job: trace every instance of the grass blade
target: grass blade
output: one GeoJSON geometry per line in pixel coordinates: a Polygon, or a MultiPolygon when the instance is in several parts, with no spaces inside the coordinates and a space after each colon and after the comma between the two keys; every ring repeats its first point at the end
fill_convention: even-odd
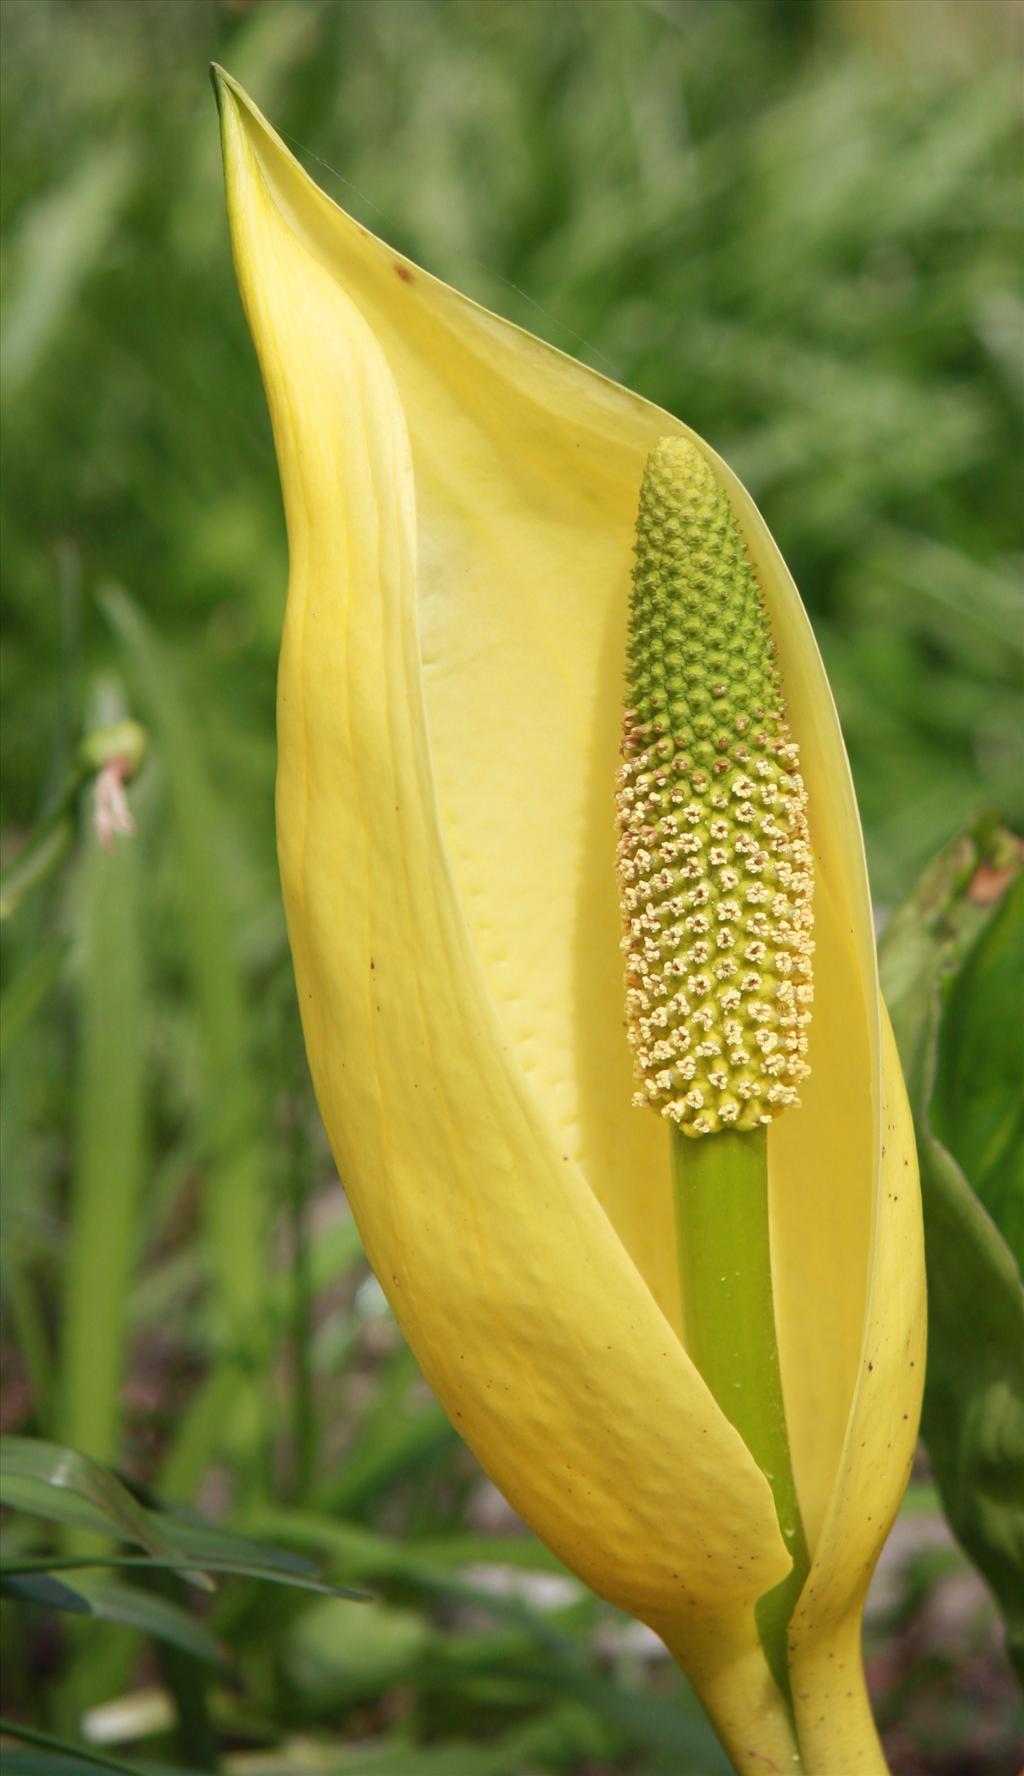
{"type": "Polygon", "coordinates": [[[76,1746],[13,1721],[0,1718],[0,1734],[39,1749],[33,1754],[5,1754],[4,1771],[35,1771],[40,1776],[81,1776],[82,1772],[95,1768],[116,1773],[120,1776],[142,1776],[137,1768],[85,1748],[76,1746]]]}
{"type": "MultiPolygon", "coordinates": [[[[148,1557],[97,1554],[93,1556],[27,1559],[0,1562],[0,1585],[51,1574],[97,1567],[115,1570],[126,1569],[168,1572],[189,1579],[194,1576],[195,1560],[184,1555],[175,1560],[148,1557]]],[[[334,1585],[316,1576],[307,1576],[305,1571],[271,1561],[263,1564],[252,1558],[219,1558],[203,1555],[202,1570],[209,1575],[240,1577],[278,1584],[297,1590],[354,1601],[366,1601],[368,1594],[348,1587],[334,1585]]]]}
{"type": "Polygon", "coordinates": [[[4,1059],[13,1045],[46,999],[58,975],[68,947],[62,938],[53,938],[43,945],[4,991],[0,1000],[0,1062],[4,1059]]]}
{"type": "Polygon", "coordinates": [[[80,1592],[46,1572],[22,1574],[3,1571],[0,1575],[0,1596],[12,1596],[48,1609],[62,1610],[79,1614],[91,1614],[90,1605],[80,1592]]]}
{"type": "Polygon", "coordinates": [[[157,1519],[139,1503],[117,1477],[87,1457],[51,1442],[8,1435],[0,1440],[0,1503],[61,1522],[78,1522],[135,1543],[156,1559],[177,1557],[179,1550],[173,1545],[157,1519]]]}

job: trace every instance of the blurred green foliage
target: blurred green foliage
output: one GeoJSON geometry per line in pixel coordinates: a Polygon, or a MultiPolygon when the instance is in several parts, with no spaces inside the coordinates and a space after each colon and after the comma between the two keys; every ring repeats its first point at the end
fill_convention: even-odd
{"type": "MultiPolygon", "coordinates": [[[[679,413],[736,465],[765,511],[813,614],[837,693],[865,815],[877,892],[891,900],[984,798],[1024,814],[1013,692],[1023,641],[1014,585],[1016,462],[1024,385],[1021,348],[1019,134],[1015,73],[995,28],[980,64],[951,53],[957,6],[914,4],[915,27],[883,57],[866,8],[717,1],[355,0],[222,5],[210,0],[6,0],[4,101],[7,693],[18,712],[5,737],[9,818],[30,817],[58,700],[76,693],[58,680],[54,548],[65,538],[77,549],[87,596],[100,578],[121,581],[182,647],[225,790],[244,807],[246,833],[268,808],[271,685],[284,571],[284,545],[268,425],[229,267],[204,65],[216,56],[249,86],[333,196],[433,271],[679,413]]],[[[87,597],[85,658],[107,647],[87,597]]]]}
{"type": "MultiPolygon", "coordinates": [[[[244,0],[3,0],[2,26],[4,562],[3,853],[19,903],[3,926],[3,1256],[7,1425],[82,1448],[181,1498],[194,1496],[378,1591],[372,1626],[351,1604],[233,1591],[217,1601],[213,1623],[236,1668],[211,1701],[219,1740],[245,1752],[286,1745],[275,1768],[424,1773],[721,1769],[675,1675],[511,1525],[485,1539],[494,1500],[419,1381],[363,1262],[328,1159],[306,1079],[277,886],[272,823],[274,674],[287,556],[266,408],[230,268],[208,60],[218,59],[247,86],[329,192],[377,232],[468,293],[680,414],[735,465],[764,509],[814,618],[850,746],[879,903],[902,899],[924,860],[985,801],[1024,822],[1019,710],[1022,633],[1015,499],[1024,381],[1014,9],[993,0],[244,0]],[[148,729],[147,759],[127,790],[137,835],[108,857],[95,842],[78,744],[112,699],[148,729]],[[337,1761],[339,1737],[367,1748],[337,1761]]],[[[77,1732],[86,1709],[121,1706],[118,1745],[180,1749],[190,1705],[126,1629],[57,1635],[41,1621],[11,1669],[12,1704],[52,1731],[77,1732]]],[[[970,1762],[971,1709],[948,1734],[961,1771],[995,1769],[1012,1727],[982,1735],[995,1763],[970,1762]]],[[[999,1133],[976,1124],[964,1165],[999,1133]]]]}
{"type": "Polygon", "coordinates": [[[935,860],[885,931],[880,950],[880,974],[900,1050],[915,1121],[924,1208],[929,1317],[927,1373],[922,1428],[949,1520],[1001,1602],[1011,1659],[1024,1682],[1024,1099],[1024,844],[988,817],[959,837],[935,860]]]}

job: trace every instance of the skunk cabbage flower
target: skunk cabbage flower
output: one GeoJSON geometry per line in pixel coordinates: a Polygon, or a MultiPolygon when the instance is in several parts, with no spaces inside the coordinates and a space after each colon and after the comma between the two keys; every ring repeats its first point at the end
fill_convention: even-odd
{"type": "MultiPolygon", "coordinates": [[[[368,1256],[427,1380],[487,1472],[537,1533],[592,1589],[657,1630],[695,1686],[738,1771],[803,1770],[826,1776],[884,1770],[861,1672],[860,1619],[867,1583],[906,1483],[914,1448],[923,1365],[923,1260],[914,1148],[900,1070],[879,993],[861,833],[836,713],[803,607],[760,514],[727,466],[675,419],[461,297],[376,239],[325,197],[229,76],[217,74],[235,266],[270,402],[292,561],[279,679],[278,833],[282,880],[305,1039],[319,1103],[368,1256]],[[614,794],[633,788],[619,760],[632,553],[644,467],[672,457],[673,440],[725,504],[760,587],[803,781],[794,816],[814,884],[814,1004],[800,1102],[766,1126],[775,1318],[793,1469],[810,1564],[789,1628],[788,1698],[765,1657],[754,1609],[793,1567],[768,1480],[686,1349],[666,1121],[632,1107],[635,1084],[626,1027],[614,794]]],[[[724,1074],[719,1108],[739,1105],[724,1074]]]]}

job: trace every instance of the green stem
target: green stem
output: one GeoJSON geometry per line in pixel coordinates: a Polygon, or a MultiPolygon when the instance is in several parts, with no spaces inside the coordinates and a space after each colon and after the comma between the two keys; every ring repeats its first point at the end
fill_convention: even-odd
{"type": "MultiPolygon", "coordinates": [[[[65,1444],[101,1462],[114,1462],[118,1455],[122,1393],[130,1335],[130,1294],[137,1249],[144,1168],[145,1101],[148,1085],[145,1051],[146,1008],[142,924],[143,859],[136,841],[106,852],[92,831],[86,839],[77,896],[80,912],[78,986],[78,1073],[73,1177],[71,1181],[61,1348],[58,1435],[65,1444]]],[[[73,1552],[82,1550],[81,1531],[68,1538],[73,1552]]]]}
{"type": "Polygon", "coordinates": [[[799,1507],[787,1435],[773,1303],[768,1204],[767,1129],[749,1132],[723,1131],[695,1138],[673,1130],[672,1147],[677,1236],[687,1350],[723,1411],[735,1427],[771,1485],[781,1532],[793,1559],[793,1571],[757,1605],[758,1630],[772,1673],[788,1698],[787,1624],[809,1568],[809,1555],[799,1507]]]}
{"type": "MultiPolygon", "coordinates": [[[[202,1663],[188,1652],[165,1642],[157,1642],[154,1647],[158,1668],[173,1701],[177,1716],[176,1735],[178,1754],[191,1769],[206,1772],[215,1772],[221,1767],[216,1738],[210,1719],[207,1696],[207,1673],[202,1663]]],[[[176,1602],[179,1594],[175,1577],[167,1571],[154,1568],[145,1577],[145,1584],[157,1595],[176,1602]]]]}
{"type": "MultiPolygon", "coordinates": [[[[298,1103],[299,1082],[295,1078],[289,1104],[289,1149],[287,1158],[288,1210],[291,1232],[292,1262],[291,1333],[293,1373],[292,1402],[293,1467],[291,1477],[295,1502],[305,1505],[311,1497],[316,1461],[316,1425],[313,1391],[313,1309],[314,1293],[308,1221],[308,1180],[311,1173],[298,1103]]],[[[299,1052],[293,1043],[292,1054],[299,1052]]]]}

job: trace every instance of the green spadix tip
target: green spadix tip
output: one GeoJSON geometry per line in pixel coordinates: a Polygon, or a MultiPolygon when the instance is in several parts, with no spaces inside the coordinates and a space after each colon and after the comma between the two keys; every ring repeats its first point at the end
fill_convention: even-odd
{"type": "Polygon", "coordinates": [[[622,764],[617,794],[618,858],[627,970],[627,1028],[634,1055],[638,1104],[651,1105],[691,1136],[761,1126],[798,1099],[796,1090],[808,1071],[805,1057],[812,996],[812,861],[798,747],[788,729],[780,674],[766,605],[729,499],[710,462],[690,439],[661,439],[645,465],[639,500],[630,617],[622,764]]]}

